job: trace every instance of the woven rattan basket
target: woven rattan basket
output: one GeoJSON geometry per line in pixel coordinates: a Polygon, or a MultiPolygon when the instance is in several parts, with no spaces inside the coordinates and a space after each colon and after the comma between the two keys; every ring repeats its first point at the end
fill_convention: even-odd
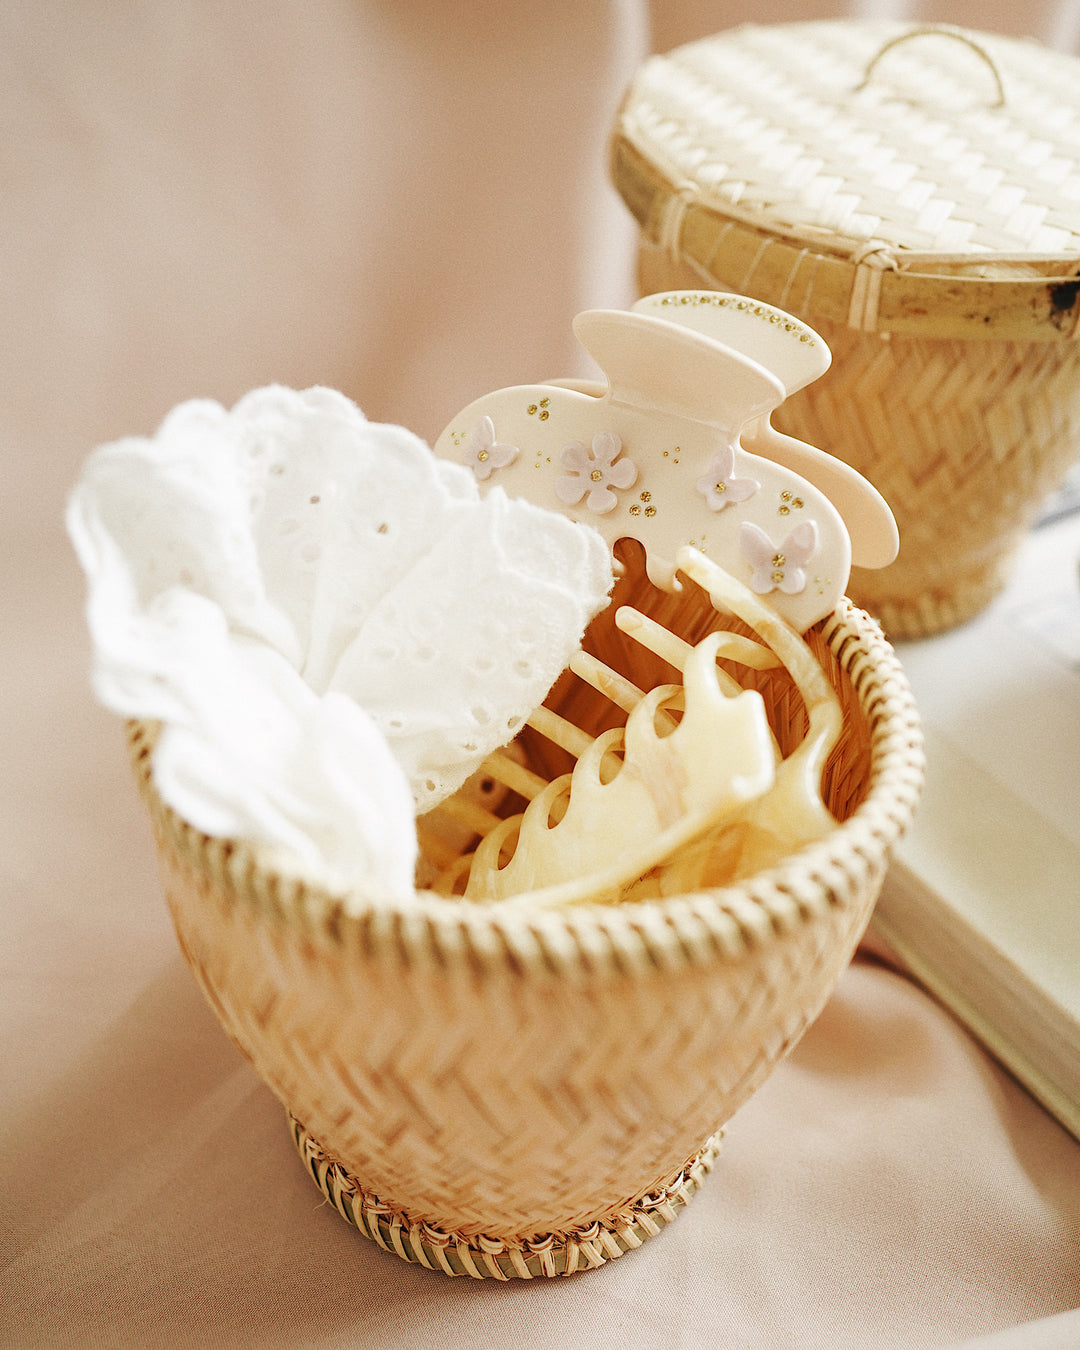
{"type": "Polygon", "coordinates": [[[902,535],[899,559],[882,572],[854,571],[849,593],[879,617],[891,637],[924,635],[969,618],[999,591],[1022,535],[1080,450],[1080,63],[1029,42],[952,29],[839,21],[738,28],[651,59],[637,73],[616,120],[612,153],[613,180],[642,228],[641,290],[708,285],[774,303],[811,323],[834,351],[831,374],[788,400],[774,417],[778,428],[846,459],[873,481],[894,509],[902,535]]]}
{"type": "MultiPolygon", "coordinates": [[[[790,1049],[823,1006],[868,922],[892,846],[912,815],[921,783],[920,735],[910,690],[876,623],[846,602],[807,636],[843,704],[843,731],[826,769],[823,795],[841,823],[829,836],[773,870],[736,887],[634,905],[583,905],[557,909],[443,899],[424,892],[404,906],[361,905],[276,872],[246,843],[203,837],[162,803],[150,778],[153,725],[131,725],[132,756],[159,847],[165,890],[184,953],[222,1024],[292,1115],[294,1138],[315,1181],[345,1218],[391,1253],[447,1273],[499,1279],[565,1274],[601,1265],[661,1230],[688,1201],[713,1163],[724,1123],[790,1049]]],[[[804,710],[786,671],[743,671],[744,681],[762,690],[771,723],[785,752],[803,736],[804,710]]],[[[699,629],[736,624],[705,605],[657,594],[654,610],[670,628],[677,609],[699,629]]]]}

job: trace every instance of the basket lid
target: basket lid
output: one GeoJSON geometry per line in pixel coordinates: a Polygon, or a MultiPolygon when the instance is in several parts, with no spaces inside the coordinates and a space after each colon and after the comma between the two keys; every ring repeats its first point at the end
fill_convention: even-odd
{"type": "Polygon", "coordinates": [[[859,329],[937,336],[1045,339],[1077,336],[1080,331],[1080,60],[1035,43],[946,26],[918,26],[891,22],[821,21],[775,25],[745,25],[649,59],[638,71],[618,113],[612,144],[613,180],[650,241],[692,267],[704,281],[775,303],[806,318],[839,320],[859,329]]]}

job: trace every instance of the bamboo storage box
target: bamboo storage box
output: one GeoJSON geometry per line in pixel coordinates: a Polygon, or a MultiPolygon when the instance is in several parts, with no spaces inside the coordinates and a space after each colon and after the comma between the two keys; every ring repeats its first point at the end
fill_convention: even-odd
{"type": "MultiPolygon", "coordinates": [[[[912,815],[922,778],[917,716],[899,665],[876,625],[846,601],[807,638],[841,700],[844,727],[825,771],[824,796],[840,823],[825,839],[736,887],[630,905],[580,904],[558,909],[461,901],[419,892],[409,904],[364,906],[279,873],[249,844],[202,836],[162,803],[149,774],[154,726],[132,724],[132,755],[155,830],[168,900],[184,953],[222,1024],[289,1111],[304,1163],[341,1215],[387,1251],[446,1273],[499,1279],[567,1274],[594,1267],[637,1246],[676,1217],[713,1163],[723,1125],[794,1044],[828,997],[867,923],[892,846],[912,815]]],[[[741,677],[759,690],[784,753],[803,735],[805,718],[795,687],[783,669],[744,670],[741,677]]],[[[731,624],[710,607],[692,612],[699,629],[731,624]]]]}
{"type": "Polygon", "coordinates": [[[930,634],[972,616],[1000,589],[1021,537],[1080,449],[1080,61],[1029,42],[962,30],[838,21],[738,28],[650,59],[636,75],[617,117],[612,144],[613,180],[642,229],[642,292],[703,284],[775,304],[814,325],[834,351],[830,375],[790,399],[776,415],[777,428],[846,459],[873,481],[895,511],[902,539],[898,562],[876,574],[855,569],[849,591],[897,637],[930,634]]]}

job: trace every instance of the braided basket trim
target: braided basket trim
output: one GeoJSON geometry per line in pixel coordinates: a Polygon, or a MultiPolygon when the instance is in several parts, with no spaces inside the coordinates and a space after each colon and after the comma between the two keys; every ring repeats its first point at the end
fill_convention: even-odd
{"type": "Polygon", "coordinates": [[[636,1248],[674,1221],[694,1196],[713,1167],[721,1149],[723,1130],[710,1137],[674,1180],[654,1190],[607,1222],[538,1237],[519,1243],[481,1236],[473,1237],[410,1221],[408,1217],[363,1190],[355,1178],[330,1157],[300,1122],[290,1115],[291,1134],[300,1156],[319,1189],[346,1221],[389,1253],[448,1275],[501,1281],[562,1276],[596,1268],[636,1248]]]}
{"type": "Polygon", "coordinates": [[[923,780],[922,736],[913,696],[899,662],[876,622],[845,599],[818,628],[826,648],[847,675],[869,724],[870,773],[867,794],[850,817],[827,836],[771,869],[730,887],[641,904],[572,906],[550,910],[520,906],[483,906],[422,893],[405,906],[375,902],[359,912],[354,896],[347,912],[341,896],[276,868],[249,842],[206,837],[167,808],[154,788],[150,768],[156,727],[139,721],[129,726],[129,741],[137,777],[160,845],[219,905],[243,905],[293,930],[298,938],[356,960],[388,960],[411,966],[505,968],[534,977],[595,979],[606,973],[654,969],[677,970],[689,964],[737,961],[835,906],[849,907],[884,870],[890,852],[914,814],[923,780]]]}

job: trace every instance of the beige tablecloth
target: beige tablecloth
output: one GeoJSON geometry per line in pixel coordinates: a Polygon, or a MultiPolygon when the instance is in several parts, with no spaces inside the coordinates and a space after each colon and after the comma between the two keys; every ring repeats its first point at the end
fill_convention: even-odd
{"type": "MultiPolygon", "coordinates": [[[[120,727],[89,696],[81,580],[60,524],[65,492],[96,441],[151,429],[173,403],[198,393],[228,400],[270,380],[344,388],[372,417],[403,422],[429,438],[472,396],[505,383],[585,371],[568,327],[576,310],[631,298],[633,232],[604,178],[604,139],[619,92],[648,47],[647,13],[635,0],[475,3],[268,0],[257,6],[194,0],[10,0],[0,11],[0,415],[2,803],[0,818],[0,1341],[4,1346],[167,1346],[652,1347],[1077,1347],[1080,1343],[1080,1155],[1080,1148],[917,986],[864,951],[801,1046],[733,1122],[717,1170],[677,1224],[619,1263],[569,1280],[504,1286],[446,1279],[392,1258],[358,1236],[321,1199],[292,1151],[281,1109],[222,1034],[181,961],[158,887],[150,839],[127,772],[120,727]]],[[[666,38],[703,15],[686,6],[658,7],[666,38]]],[[[715,27],[745,15],[714,6],[715,27]]]]}

